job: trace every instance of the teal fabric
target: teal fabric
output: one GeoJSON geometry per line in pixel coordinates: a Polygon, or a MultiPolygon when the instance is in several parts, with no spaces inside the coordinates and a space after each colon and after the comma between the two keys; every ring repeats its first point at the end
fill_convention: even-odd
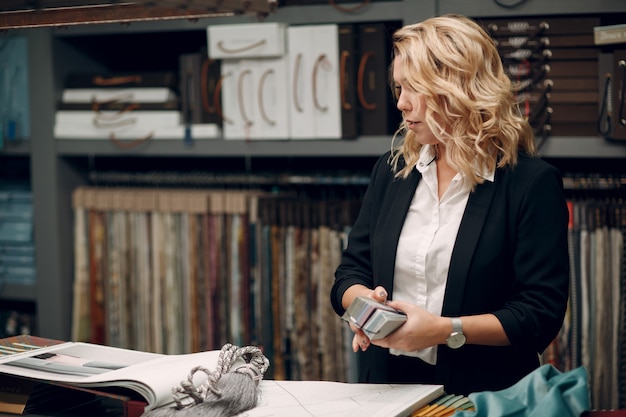
{"type": "Polygon", "coordinates": [[[562,373],[551,365],[544,365],[523,378],[516,384],[504,390],[472,393],[468,396],[475,406],[475,411],[456,411],[453,417],[578,417],[585,411],[590,410],[590,401],[587,371],[582,367],[562,373]]]}

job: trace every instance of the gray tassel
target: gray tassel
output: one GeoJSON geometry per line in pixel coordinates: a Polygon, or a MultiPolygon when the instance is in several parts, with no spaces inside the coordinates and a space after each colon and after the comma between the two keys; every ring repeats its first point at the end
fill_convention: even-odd
{"type": "Polygon", "coordinates": [[[241,348],[226,343],[220,352],[217,368],[212,372],[201,366],[194,367],[186,380],[181,382],[180,387],[174,387],[172,390],[176,407],[163,407],[144,412],[141,417],[185,417],[189,416],[208,417],[231,417],[253,408],[257,405],[258,395],[258,385],[269,365],[269,361],[258,348],[249,346],[241,348]],[[206,381],[198,387],[194,386],[193,381],[194,374],[200,371],[207,375],[206,381]],[[246,363],[233,370],[230,369],[238,358],[243,358],[246,363]]]}

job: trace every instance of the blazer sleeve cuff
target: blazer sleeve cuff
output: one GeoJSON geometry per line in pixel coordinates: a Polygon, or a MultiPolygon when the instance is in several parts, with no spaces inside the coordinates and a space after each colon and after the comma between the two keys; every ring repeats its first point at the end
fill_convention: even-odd
{"type": "Polygon", "coordinates": [[[331,295],[331,303],[334,310],[340,317],[345,313],[345,309],[342,305],[342,300],[343,296],[347,289],[353,285],[358,284],[363,284],[363,282],[356,278],[345,278],[340,282],[334,284],[331,295]]]}
{"type": "Polygon", "coordinates": [[[525,338],[517,320],[512,312],[508,310],[501,310],[493,313],[496,317],[501,323],[506,334],[512,346],[528,345],[529,341],[525,338]]]}

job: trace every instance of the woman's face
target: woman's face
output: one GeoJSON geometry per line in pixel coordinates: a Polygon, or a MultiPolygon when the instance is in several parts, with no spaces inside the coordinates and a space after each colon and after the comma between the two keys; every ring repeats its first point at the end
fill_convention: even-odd
{"type": "Polygon", "coordinates": [[[419,143],[423,145],[434,145],[440,143],[425,122],[426,106],[424,94],[417,91],[411,88],[407,81],[407,75],[400,64],[400,57],[394,58],[393,75],[397,100],[397,107],[402,113],[408,129],[414,132],[419,143]]]}

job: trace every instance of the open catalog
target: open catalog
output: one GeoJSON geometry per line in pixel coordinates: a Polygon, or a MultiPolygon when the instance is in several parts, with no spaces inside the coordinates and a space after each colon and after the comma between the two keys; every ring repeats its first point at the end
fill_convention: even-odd
{"type": "MultiPolygon", "coordinates": [[[[220,350],[176,355],[158,354],[80,342],[59,342],[33,337],[15,337],[0,340],[0,412],[25,415],[32,414],[51,416],[99,415],[137,417],[150,410],[160,407],[171,407],[175,405],[172,389],[188,378],[192,369],[200,365],[212,371],[218,366],[220,350]]],[[[438,385],[359,384],[321,381],[284,381],[262,380],[258,386],[258,406],[240,415],[248,417],[295,417],[299,416],[316,417],[348,416],[369,417],[404,417],[443,394],[443,387],[438,385]]],[[[193,384],[199,386],[206,380],[206,374],[199,372],[193,375],[193,384]]]]}
{"type": "MultiPolygon", "coordinates": [[[[217,365],[219,351],[207,351],[198,353],[175,355],[159,354],[80,342],[65,342],[47,345],[49,339],[29,338],[12,338],[0,340],[0,407],[0,411],[18,414],[34,412],[42,414],[63,409],[65,405],[57,404],[60,391],[68,395],[68,387],[72,388],[71,394],[78,396],[76,403],[87,396],[78,393],[99,393],[101,397],[108,393],[109,402],[117,397],[125,402],[134,401],[143,411],[174,403],[172,388],[186,378],[193,367],[202,366],[212,369],[217,365]],[[7,399],[12,392],[13,399],[7,399]]],[[[204,374],[198,373],[196,383],[202,384],[204,374]]]]}

